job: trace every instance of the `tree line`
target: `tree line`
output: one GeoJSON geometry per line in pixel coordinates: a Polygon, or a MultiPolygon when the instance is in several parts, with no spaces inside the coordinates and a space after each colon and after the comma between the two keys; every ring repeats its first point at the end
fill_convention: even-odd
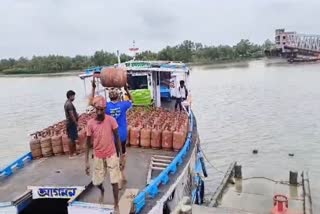
{"type": "MultiPolygon", "coordinates": [[[[224,45],[216,46],[207,46],[187,40],[176,46],[168,46],[158,52],[146,51],[140,53],[136,55],[136,60],[157,60],[180,61],[187,63],[211,63],[225,61],[239,60],[263,57],[265,50],[270,50],[273,46],[269,39],[262,45],[253,44],[248,40],[242,40],[233,46],[224,45]]],[[[0,74],[24,74],[47,73],[54,73],[70,71],[77,71],[86,68],[96,66],[110,65],[118,63],[117,54],[101,50],[96,52],[91,56],[87,56],[79,55],[72,57],[56,55],[42,56],[34,56],[30,59],[22,57],[18,59],[9,58],[0,60],[0,74]]],[[[127,61],[133,58],[125,54],[121,54],[120,57],[121,62],[127,61]]]]}

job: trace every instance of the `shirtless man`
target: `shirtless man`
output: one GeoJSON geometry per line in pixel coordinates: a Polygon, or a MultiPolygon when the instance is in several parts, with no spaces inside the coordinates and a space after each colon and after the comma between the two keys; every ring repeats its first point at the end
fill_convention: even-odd
{"type": "Polygon", "coordinates": [[[78,125],[78,117],[79,117],[75,107],[74,108],[73,102],[75,99],[75,92],[71,90],[70,90],[66,93],[67,99],[64,105],[65,114],[66,118],[66,128],[68,136],[69,137],[71,141],[70,140],[69,146],[70,158],[77,154],[76,151],[76,143],[78,143],[78,129],[77,131],[78,125]]]}

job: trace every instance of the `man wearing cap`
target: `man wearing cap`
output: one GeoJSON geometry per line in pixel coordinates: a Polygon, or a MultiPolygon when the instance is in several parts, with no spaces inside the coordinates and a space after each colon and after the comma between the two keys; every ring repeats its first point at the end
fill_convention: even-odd
{"type": "Polygon", "coordinates": [[[121,171],[121,175],[119,185],[120,183],[120,188],[122,188],[122,182],[125,183],[127,182],[126,178],[124,174],[124,171],[126,159],[126,150],[127,134],[128,136],[127,129],[127,119],[126,115],[128,110],[132,107],[131,96],[127,86],[124,87],[126,93],[128,96],[129,100],[124,101],[120,101],[119,91],[117,89],[113,89],[109,91],[109,94],[110,102],[107,103],[106,114],[111,116],[115,118],[118,124],[119,128],[119,135],[121,143],[121,147],[124,158],[123,166],[121,171]]]}
{"type": "Polygon", "coordinates": [[[106,106],[106,101],[102,96],[97,96],[91,101],[96,110],[96,117],[88,121],[87,128],[87,136],[86,153],[85,158],[86,174],[89,175],[90,166],[89,163],[89,148],[93,145],[94,158],[93,162],[92,183],[100,189],[101,193],[100,202],[102,203],[104,196],[104,189],[103,184],[105,177],[106,172],[109,171],[110,177],[110,181],[112,186],[114,199],[114,205],[115,211],[119,211],[118,201],[119,201],[118,197],[119,191],[118,185],[120,174],[120,169],[122,166],[123,159],[121,147],[121,143],[119,138],[118,129],[118,125],[115,119],[110,116],[105,114],[106,106]],[[119,158],[117,157],[117,153],[120,158],[120,165],[119,162],[119,158]]]}

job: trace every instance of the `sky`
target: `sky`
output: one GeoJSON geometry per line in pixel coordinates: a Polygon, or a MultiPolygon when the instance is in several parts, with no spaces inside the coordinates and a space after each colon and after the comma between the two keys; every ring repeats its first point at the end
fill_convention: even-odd
{"type": "Polygon", "coordinates": [[[132,41],[136,40],[136,45],[141,51],[146,50],[158,51],[168,45],[176,45],[187,39],[209,45],[218,45],[222,44],[233,45],[242,39],[248,39],[255,43],[262,43],[267,39],[274,40],[274,31],[278,28],[284,28],[289,31],[312,34],[320,34],[320,1],[316,0],[186,0],[120,0],[116,1],[104,0],[1,0],[0,15],[0,58],[18,58],[22,56],[30,58],[34,55],[42,55],[55,54],[71,56],[80,55],[91,55],[97,50],[102,50],[113,52],[129,53],[128,49],[132,46],[132,41]]]}

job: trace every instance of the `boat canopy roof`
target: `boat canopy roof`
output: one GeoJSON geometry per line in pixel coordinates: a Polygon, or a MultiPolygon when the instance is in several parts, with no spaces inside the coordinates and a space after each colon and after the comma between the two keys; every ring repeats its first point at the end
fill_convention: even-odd
{"type": "MultiPolygon", "coordinates": [[[[126,68],[128,72],[165,72],[184,73],[189,73],[190,69],[187,65],[181,62],[163,61],[138,61],[133,60],[122,63],[113,65],[115,67],[119,67],[126,68]]],[[[84,73],[78,76],[82,79],[93,76],[94,73],[100,73],[103,67],[112,67],[110,66],[97,66],[99,67],[94,67],[86,69],[84,73]]]]}
{"type": "Polygon", "coordinates": [[[180,62],[160,61],[127,61],[129,62],[122,63],[118,66],[123,67],[124,67],[129,71],[149,71],[168,72],[183,72],[187,73],[189,70],[189,69],[185,63],[180,62]]]}

